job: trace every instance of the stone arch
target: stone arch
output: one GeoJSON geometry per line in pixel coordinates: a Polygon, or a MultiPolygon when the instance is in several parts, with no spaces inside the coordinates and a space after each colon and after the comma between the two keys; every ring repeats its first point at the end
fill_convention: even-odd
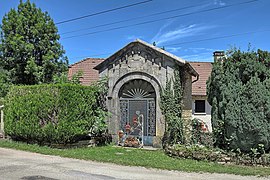
{"type": "Polygon", "coordinates": [[[160,99],[161,85],[159,81],[153,76],[143,72],[133,72],[126,74],[118,79],[113,85],[111,90],[109,93],[109,106],[112,107],[110,113],[111,111],[112,117],[110,123],[113,132],[110,133],[115,133],[119,131],[120,125],[120,105],[119,92],[122,86],[126,83],[133,80],[138,79],[144,80],[152,85],[155,91],[156,95],[155,99],[156,105],[156,134],[153,138],[152,145],[157,147],[160,143],[161,145],[161,140],[164,134],[165,128],[165,123],[160,108],[160,99]]]}
{"type": "Polygon", "coordinates": [[[144,80],[140,79],[133,79],[135,80],[131,80],[126,83],[121,87],[118,95],[121,100],[121,98],[123,99],[127,98],[136,99],[155,98],[156,98],[156,93],[152,85],[148,82],[144,80]]]}
{"type": "Polygon", "coordinates": [[[157,98],[160,98],[160,93],[161,87],[160,83],[155,77],[143,72],[133,72],[126,74],[118,79],[114,85],[111,91],[110,93],[109,91],[109,96],[115,98],[119,97],[118,96],[118,93],[120,89],[123,85],[129,81],[136,79],[140,79],[144,80],[148,82],[154,87],[156,94],[157,98]]]}

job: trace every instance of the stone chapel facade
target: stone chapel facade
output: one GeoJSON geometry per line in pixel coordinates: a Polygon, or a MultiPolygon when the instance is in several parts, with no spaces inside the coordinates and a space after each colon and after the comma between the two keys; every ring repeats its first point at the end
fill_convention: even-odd
{"type": "Polygon", "coordinates": [[[192,103],[192,76],[198,76],[197,72],[192,67],[188,62],[161,49],[145,42],[141,40],[135,40],[124,47],[93,68],[99,71],[99,77],[108,77],[109,92],[108,90],[107,106],[111,116],[108,120],[109,133],[113,135],[113,139],[117,139],[117,131],[125,129],[127,125],[132,125],[135,118],[141,113],[143,117],[143,137],[145,145],[160,146],[165,130],[165,122],[160,107],[160,96],[161,90],[166,84],[167,79],[173,78],[174,74],[174,67],[179,66],[182,72],[184,78],[183,81],[184,92],[183,97],[183,118],[186,120],[185,127],[186,132],[188,133],[191,127],[192,103]]]}
{"type": "Polygon", "coordinates": [[[160,101],[161,91],[166,85],[167,80],[173,78],[175,67],[179,67],[182,75],[183,97],[183,111],[182,115],[184,120],[184,132],[186,137],[190,137],[192,110],[192,77],[198,79],[199,75],[188,62],[164,50],[140,40],[135,40],[124,47],[106,59],[98,59],[84,60],[69,67],[69,76],[80,70],[87,72],[82,76],[82,84],[86,84],[91,82],[90,77],[95,79],[103,77],[107,77],[109,87],[107,101],[108,110],[111,114],[107,121],[109,133],[112,135],[114,140],[117,141],[119,131],[126,131],[131,129],[139,123],[141,127],[140,131],[136,132],[136,128],[134,128],[132,133],[141,133],[145,145],[160,147],[162,143],[162,138],[165,131],[165,121],[160,108],[160,101]],[[93,68],[98,71],[88,71],[93,68]]]}

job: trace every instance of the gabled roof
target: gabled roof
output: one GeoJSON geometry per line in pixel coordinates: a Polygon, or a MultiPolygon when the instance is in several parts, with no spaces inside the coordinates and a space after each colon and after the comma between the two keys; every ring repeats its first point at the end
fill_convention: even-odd
{"type": "Polygon", "coordinates": [[[101,58],[87,58],[85,59],[84,59],[71,65],[69,65],[68,78],[71,79],[72,77],[72,76],[81,71],[83,74],[80,80],[82,85],[89,85],[94,82],[98,80],[99,80],[99,72],[93,68],[105,60],[101,58]]]}
{"type": "MultiPolygon", "coordinates": [[[[207,83],[206,85],[206,83],[211,74],[212,68],[212,62],[190,62],[189,64],[197,71],[200,76],[199,80],[192,83],[192,95],[202,96],[206,96],[207,83]]],[[[193,80],[193,81],[197,79],[195,78],[191,79],[193,80]]]]}
{"type": "Polygon", "coordinates": [[[92,58],[88,57],[84,59],[83,59],[68,66],[70,68],[79,64],[83,63],[85,61],[103,61],[106,59],[104,58],[92,58]]]}
{"type": "Polygon", "coordinates": [[[190,66],[188,62],[183,59],[168,52],[162,49],[152,45],[146,42],[139,39],[134,40],[136,41],[131,42],[106,59],[101,63],[97,65],[94,69],[99,70],[103,67],[108,65],[115,59],[114,57],[119,55],[121,52],[137,43],[141,44],[156,51],[161,54],[166,56],[174,60],[178,63],[186,66],[189,72],[194,76],[198,76],[198,73],[190,66]]]}

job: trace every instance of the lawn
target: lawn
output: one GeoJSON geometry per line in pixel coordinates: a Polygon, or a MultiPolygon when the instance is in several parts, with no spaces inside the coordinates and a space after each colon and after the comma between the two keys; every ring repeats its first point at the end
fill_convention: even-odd
{"type": "Polygon", "coordinates": [[[172,158],[164,154],[163,150],[152,151],[140,149],[122,148],[121,147],[107,146],[88,148],[61,149],[56,149],[47,147],[43,147],[36,145],[31,145],[23,143],[0,140],[0,147],[9,148],[39,153],[49,155],[54,155],[64,157],[74,158],[78,159],[91,160],[101,162],[108,162],[122,165],[137,166],[141,166],[149,168],[155,168],[162,169],[183,171],[190,172],[199,172],[220,173],[224,173],[242,175],[247,175],[270,176],[270,168],[262,167],[236,166],[238,165],[223,165],[211,162],[198,161],[185,159],[178,159],[172,158]]]}

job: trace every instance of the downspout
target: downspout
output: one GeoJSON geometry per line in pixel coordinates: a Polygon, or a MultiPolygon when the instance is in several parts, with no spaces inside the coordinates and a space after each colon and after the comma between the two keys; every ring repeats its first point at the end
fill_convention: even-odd
{"type": "Polygon", "coordinates": [[[189,63],[185,64],[187,65],[190,71],[191,75],[195,76],[197,78],[193,81],[191,82],[194,83],[199,80],[199,75],[189,63]]]}
{"type": "Polygon", "coordinates": [[[194,83],[198,81],[199,79],[199,75],[197,75],[195,80],[192,81],[192,83],[194,83]]]}

